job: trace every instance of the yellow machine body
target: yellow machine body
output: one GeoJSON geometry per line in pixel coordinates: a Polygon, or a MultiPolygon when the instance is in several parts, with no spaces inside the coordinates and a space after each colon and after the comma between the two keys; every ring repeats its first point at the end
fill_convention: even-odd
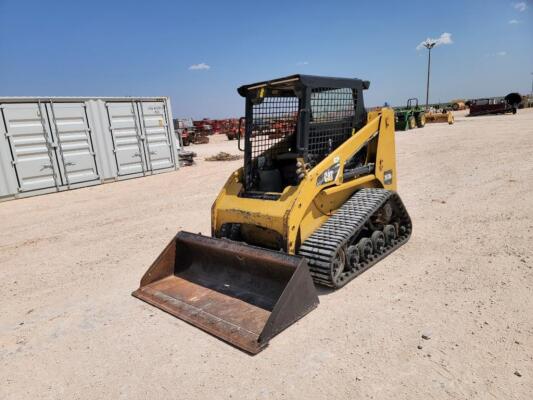
{"type": "Polygon", "coordinates": [[[378,187],[396,191],[396,173],[394,129],[394,110],[386,108],[368,113],[368,123],[325,158],[308,173],[298,186],[287,186],[276,201],[240,197],[243,187],[243,169],[241,168],[232,174],[220,192],[212,207],[212,235],[217,236],[224,223],[240,223],[247,242],[265,247],[276,248],[281,237],[283,250],[291,254],[295,254],[299,245],[304,241],[338,209],[357,190],[364,187],[378,187]],[[343,171],[345,162],[367,143],[372,143],[368,148],[368,157],[375,157],[375,173],[343,182],[343,171]],[[316,180],[328,169],[338,163],[340,167],[333,181],[320,185],[316,180]],[[386,185],[385,172],[392,173],[392,180],[386,185]]]}

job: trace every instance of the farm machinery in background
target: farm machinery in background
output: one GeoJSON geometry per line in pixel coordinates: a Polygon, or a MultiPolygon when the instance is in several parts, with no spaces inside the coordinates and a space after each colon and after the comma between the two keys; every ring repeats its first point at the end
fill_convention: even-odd
{"type": "Polygon", "coordinates": [[[469,116],[477,116],[495,114],[502,114],[509,113],[516,114],[517,110],[523,103],[523,97],[518,93],[510,93],[503,98],[487,98],[471,100],[468,103],[470,110],[469,116]]]}
{"type": "Polygon", "coordinates": [[[193,121],[195,133],[195,139],[197,140],[192,143],[199,144],[204,144],[209,142],[209,136],[214,133],[213,127],[212,120],[206,119],[204,118],[203,120],[193,121]]]}
{"type": "Polygon", "coordinates": [[[197,128],[196,123],[190,118],[182,118],[180,119],[174,119],[174,127],[175,133],[177,137],[178,142],[183,146],[187,146],[191,144],[201,144],[208,143],[209,141],[207,130],[202,127],[197,128]]]}
{"type": "Polygon", "coordinates": [[[465,108],[465,103],[461,100],[453,100],[450,102],[445,104],[433,105],[427,110],[420,106],[417,98],[409,98],[405,108],[395,108],[395,129],[398,131],[403,131],[411,129],[424,127],[426,123],[443,123],[454,124],[454,117],[452,111],[461,110],[465,108]]]}
{"type": "Polygon", "coordinates": [[[465,100],[461,99],[455,99],[457,100],[452,100],[449,104],[448,102],[448,107],[444,107],[446,108],[450,108],[446,111],[450,111],[450,109],[454,111],[459,111],[467,109],[465,100]]]}
{"type": "Polygon", "coordinates": [[[465,103],[461,101],[453,101],[449,103],[432,105],[426,110],[425,115],[426,123],[447,123],[451,126],[455,120],[453,115],[452,110],[456,111],[465,109],[465,103]]]}
{"type": "MultiPolygon", "coordinates": [[[[529,99],[528,96],[521,96],[517,93],[511,93],[504,97],[477,99],[466,101],[462,99],[455,99],[444,103],[430,104],[427,111],[419,105],[417,98],[409,98],[405,107],[395,107],[395,130],[400,131],[424,127],[426,123],[443,123],[454,124],[454,116],[452,111],[459,111],[471,108],[469,116],[506,113],[516,113],[517,109],[533,105],[533,99],[529,99]]],[[[239,138],[239,128],[242,137],[245,127],[240,121],[245,118],[232,118],[215,120],[207,118],[194,121],[190,118],[174,119],[174,127],[177,137],[177,141],[183,145],[209,143],[209,135],[218,134],[226,135],[229,141],[239,138]]],[[[259,129],[252,129],[251,137],[267,135],[270,140],[281,136],[294,116],[274,118],[267,122],[259,129]]],[[[382,107],[369,108],[369,111],[380,111],[382,107]]],[[[388,107],[386,103],[384,107],[388,107]]]]}
{"type": "Polygon", "coordinates": [[[174,126],[174,130],[176,137],[178,147],[190,145],[191,133],[194,129],[192,119],[188,118],[181,118],[173,120],[174,126]]]}
{"type": "MultiPolygon", "coordinates": [[[[245,118],[234,118],[215,120],[206,118],[194,121],[190,118],[174,119],[174,124],[176,133],[181,140],[182,146],[187,146],[192,143],[195,144],[209,143],[209,136],[218,134],[225,135],[230,140],[236,140],[239,136],[239,129],[242,136],[245,126],[241,121],[245,118]]],[[[279,132],[284,132],[290,122],[288,117],[286,118],[281,117],[273,119],[269,121],[265,121],[265,126],[262,126],[261,129],[254,129],[252,135],[255,136],[265,135],[272,139],[282,134],[279,132]]]]}
{"type": "MultiPolygon", "coordinates": [[[[238,138],[239,123],[239,119],[235,118],[215,120],[206,118],[194,121],[190,118],[183,118],[181,119],[174,119],[174,125],[175,131],[179,139],[181,136],[181,142],[183,146],[187,146],[192,143],[195,144],[203,144],[209,142],[209,136],[219,134],[226,135],[229,141],[238,138]]],[[[242,133],[244,129],[244,125],[240,127],[242,133]]]]}
{"type": "Polygon", "coordinates": [[[241,130],[240,134],[243,134],[244,130],[244,125],[240,125],[239,123],[240,119],[232,118],[234,119],[229,119],[223,120],[222,125],[222,131],[221,133],[225,134],[227,136],[228,140],[233,140],[238,138],[239,134],[239,129],[241,130]]]}
{"type": "MultiPolygon", "coordinates": [[[[219,134],[226,135],[229,140],[233,140],[238,137],[239,119],[235,118],[215,120],[206,118],[202,120],[194,122],[195,127],[201,132],[205,135],[215,135],[219,134]]],[[[244,126],[241,126],[241,132],[244,128],[244,126]]]]}
{"type": "Polygon", "coordinates": [[[451,125],[456,121],[452,112],[453,111],[461,111],[466,109],[467,107],[465,100],[461,99],[456,99],[446,103],[431,104],[425,114],[426,119],[426,123],[447,123],[451,125]]]}
{"type": "Polygon", "coordinates": [[[429,108],[431,109],[427,112],[425,114],[426,123],[446,123],[450,124],[450,125],[454,123],[454,118],[453,113],[449,110],[445,108],[438,109],[434,108],[429,108]]]}
{"type": "Polygon", "coordinates": [[[416,128],[424,128],[426,121],[425,112],[423,108],[419,106],[417,98],[411,98],[407,100],[406,107],[402,108],[395,108],[395,129],[403,131],[416,128]]]}

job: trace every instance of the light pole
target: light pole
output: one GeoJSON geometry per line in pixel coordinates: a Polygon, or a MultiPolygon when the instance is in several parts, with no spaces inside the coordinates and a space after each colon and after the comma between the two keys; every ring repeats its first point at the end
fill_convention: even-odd
{"type": "Polygon", "coordinates": [[[428,50],[428,60],[427,77],[426,98],[426,111],[428,110],[429,106],[428,107],[429,101],[429,92],[430,74],[431,54],[431,49],[438,43],[434,40],[428,39],[423,44],[428,50]]]}

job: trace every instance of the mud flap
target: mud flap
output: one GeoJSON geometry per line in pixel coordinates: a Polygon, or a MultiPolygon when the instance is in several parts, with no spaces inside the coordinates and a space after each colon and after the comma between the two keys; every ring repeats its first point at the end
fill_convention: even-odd
{"type": "Polygon", "coordinates": [[[181,231],[173,239],[152,265],[143,277],[139,288],[132,295],[248,352],[255,354],[262,350],[271,338],[315,308],[319,302],[305,258],[285,254],[223,239],[217,239],[181,231]]]}

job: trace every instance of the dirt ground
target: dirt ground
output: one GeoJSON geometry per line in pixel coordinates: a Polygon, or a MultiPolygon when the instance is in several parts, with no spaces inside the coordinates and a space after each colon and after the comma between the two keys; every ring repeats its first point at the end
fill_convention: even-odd
{"type": "Polygon", "coordinates": [[[533,110],[520,110],[517,115],[466,118],[459,114],[455,125],[437,124],[397,135],[399,192],[413,220],[414,234],[406,245],[339,291],[320,294],[320,307],[272,340],[265,351],[252,357],[199,330],[130,296],[144,272],[178,229],[209,234],[210,206],[229,173],[243,161],[207,162],[202,159],[221,150],[237,153],[236,142],[218,136],[209,144],[189,147],[199,154],[197,165],[170,173],[55,194],[0,203],[0,399],[282,399],[532,399],[533,389],[533,110]]]}

